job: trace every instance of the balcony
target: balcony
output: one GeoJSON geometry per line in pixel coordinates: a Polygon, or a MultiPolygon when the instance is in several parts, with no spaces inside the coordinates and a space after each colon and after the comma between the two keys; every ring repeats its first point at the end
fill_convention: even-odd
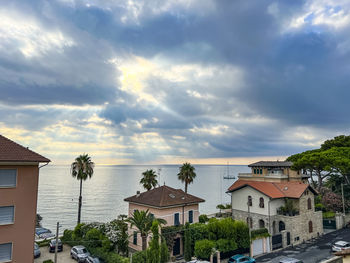
{"type": "Polygon", "coordinates": [[[278,215],[289,216],[299,216],[300,214],[298,210],[285,211],[287,210],[280,208],[278,210],[277,208],[277,213],[278,215]]]}

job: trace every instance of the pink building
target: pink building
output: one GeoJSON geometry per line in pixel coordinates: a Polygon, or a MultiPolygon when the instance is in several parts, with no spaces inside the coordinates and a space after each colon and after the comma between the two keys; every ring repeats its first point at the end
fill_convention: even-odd
{"type": "MultiPolygon", "coordinates": [[[[138,191],[136,195],[123,199],[129,203],[128,217],[132,216],[135,210],[147,210],[157,218],[161,218],[167,221],[166,226],[170,226],[184,224],[187,222],[192,223],[198,222],[199,214],[199,203],[206,201],[195,196],[186,193],[180,189],[175,189],[168,186],[164,185],[142,193],[138,191]]],[[[129,247],[138,251],[142,250],[142,242],[141,237],[136,228],[131,228],[129,231],[130,238],[129,243],[129,247]]],[[[177,236],[174,241],[173,254],[174,256],[183,254],[182,241],[180,236],[177,236]]]]}
{"type": "Polygon", "coordinates": [[[34,244],[37,199],[39,168],[39,163],[48,163],[50,160],[0,135],[0,262],[9,262],[26,263],[34,262],[33,248],[34,244]]]}

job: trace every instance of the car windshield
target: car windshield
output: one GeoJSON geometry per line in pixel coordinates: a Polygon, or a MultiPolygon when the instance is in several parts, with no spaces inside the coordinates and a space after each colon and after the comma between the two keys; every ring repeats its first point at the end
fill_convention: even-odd
{"type": "Polygon", "coordinates": [[[83,248],[78,251],[79,254],[83,254],[87,253],[87,252],[86,248],[83,248]]]}
{"type": "MultiPolygon", "coordinates": [[[[51,239],[51,242],[54,246],[56,244],[56,240],[54,238],[52,241],[51,239]]],[[[59,238],[58,242],[59,246],[61,244],[61,240],[59,238]]]]}
{"type": "Polygon", "coordinates": [[[100,263],[99,259],[98,258],[94,258],[93,261],[93,263],[100,263]]]}

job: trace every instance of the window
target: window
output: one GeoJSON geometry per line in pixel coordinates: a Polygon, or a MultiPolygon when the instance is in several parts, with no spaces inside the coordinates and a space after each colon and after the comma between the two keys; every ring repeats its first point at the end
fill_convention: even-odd
{"type": "Polygon", "coordinates": [[[313,226],[312,221],[309,221],[309,233],[312,233],[313,231],[313,226]]]}
{"type": "Polygon", "coordinates": [[[133,236],[133,244],[136,245],[137,245],[137,231],[134,231],[133,236]]]}
{"type": "Polygon", "coordinates": [[[259,170],[259,171],[261,175],[263,170],[261,169],[259,169],[259,170]]]}
{"type": "Polygon", "coordinates": [[[255,170],[254,168],[254,174],[258,173],[257,172],[256,168],[255,170]]]}
{"type": "Polygon", "coordinates": [[[16,187],[17,176],[17,172],[16,169],[0,169],[0,187],[16,187]]]}
{"type": "Polygon", "coordinates": [[[4,207],[0,207],[0,225],[9,224],[15,223],[14,222],[14,206],[2,206],[4,207]]]}
{"type": "Polygon", "coordinates": [[[189,223],[193,223],[193,210],[190,210],[188,213],[188,221],[189,223]]]}
{"type": "Polygon", "coordinates": [[[259,200],[259,206],[260,208],[264,208],[264,199],[262,196],[259,200]]]}
{"type": "Polygon", "coordinates": [[[260,230],[261,228],[265,228],[265,224],[264,220],[260,219],[259,222],[259,226],[260,230]]]}
{"type": "Polygon", "coordinates": [[[174,216],[174,224],[175,226],[180,225],[179,214],[180,213],[175,213],[174,216]]]}
{"type": "Polygon", "coordinates": [[[248,206],[252,206],[252,197],[250,196],[248,196],[248,206]]]}
{"type": "Polygon", "coordinates": [[[312,205],[311,198],[308,198],[307,202],[307,206],[308,210],[311,210],[312,209],[312,205]]]}
{"type": "Polygon", "coordinates": [[[7,262],[12,260],[12,243],[6,243],[4,244],[0,244],[0,262],[7,262]]]}
{"type": "Polygon", "coordinates": [[[153,213],[150,213],[150,217],[155,218],[155,217],[153,213]]]}
{"type": "Polygon", "coordinates": [[[283,231],[284,229],[285,231],[285,225],[283,221],[279,221],[279,232],[283,231]]]}

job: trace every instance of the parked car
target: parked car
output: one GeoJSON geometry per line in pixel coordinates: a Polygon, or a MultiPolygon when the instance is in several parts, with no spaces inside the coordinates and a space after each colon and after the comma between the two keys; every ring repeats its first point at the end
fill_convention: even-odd
{"type": "Polygon", "coordinates": [[[303,261],[298,259],[292,258],[284,258],[280,260],[279,263],[303,263],[303,261]]]}
{"type": "Polygon", "coordinates": [[[350,248],[350,244],[348,242],[344,241],[337,241],[337,242],[333,244],[332,249],[333,252],[337,252],[342,250],[350,248]]]}
{"type": "Polygon", "coordinates": [[[55,238],[55,236],[49,229],[43,228],[36,228],[35,231],[35,240],[50,240],[54,238],[55,238]]]}
{"type": "Polygon", "coordinates": [[[78,245],[79,246],[74,246],[71,250],[71,257],[79,262],[85,262],[86,258],[91,255],[90,254],[84,246],[78,245]]]}
{"type": "Polygon", "coordinates": [[[36,258],[40,257],[41,253],[40,249],[37,243],[34,243],[34,258],[36,258]]]}
{"type": "Polygon", "coordinates": [[[230,263],[254,263],[256,262],[255,259],[250,257],[238,254],[233,256],[227,261],[230,263]]]}
{"type": "Polygon", "coordinates": [[[196,259],[188,262],[189,263],[211,263],[208,261],[198,260],[196,259]]]}
{"type": "MultiPolygon", "coordinates": [[[[56,240],[57,239],[52,239],[49,244],[49,251],[50,253],[55,252],[56,240]]],[[[58,239],[58,244],[57,251],[60,252],[63,250],[63,245],[60,239],[58,239]]]]}
{"type": "Polygon", "coordinates": [[[85,261],[85,263],[102,263],[104,262],[97,257],[88,256],[85,261]]]}

